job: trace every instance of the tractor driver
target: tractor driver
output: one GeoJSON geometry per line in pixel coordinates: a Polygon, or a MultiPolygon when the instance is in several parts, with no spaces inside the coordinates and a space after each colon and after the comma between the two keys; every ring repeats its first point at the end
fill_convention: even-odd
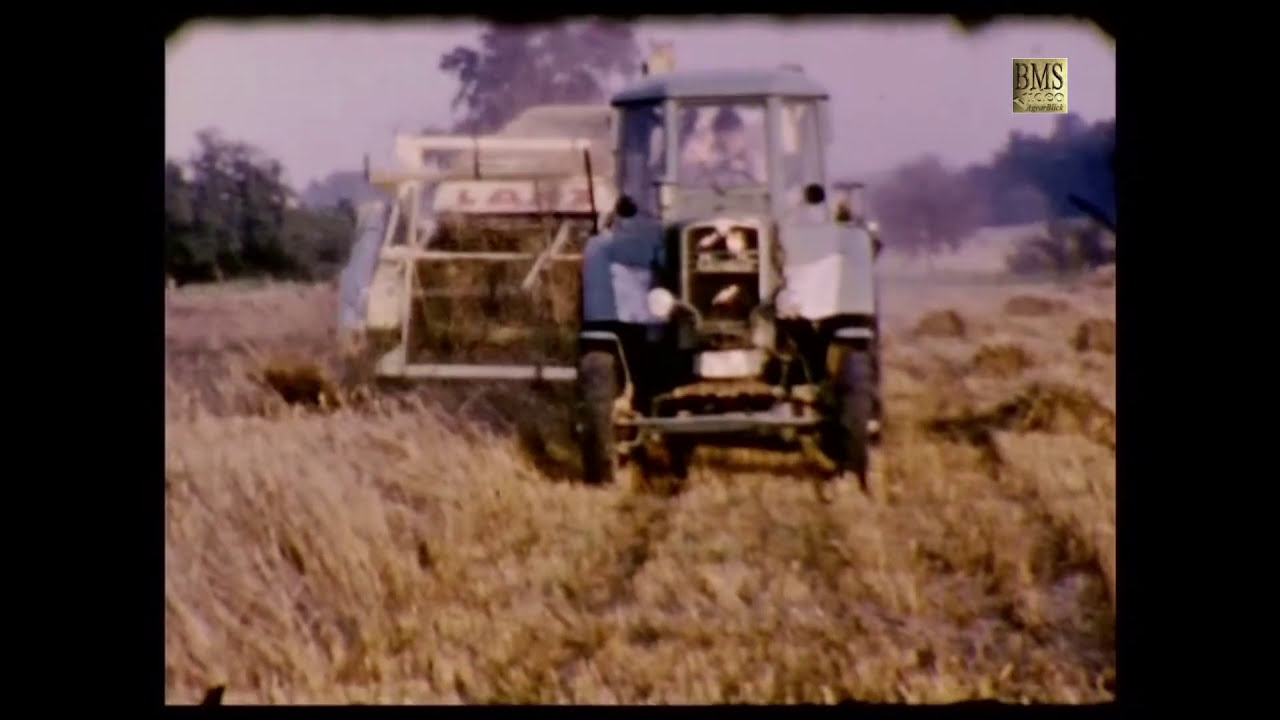
{"type": "Polygon", "coordinates": [[[727,105],[717,111],[711,123],[712,134],[710,147],[695,154],[702,156],[693,161],[694,166],[688,176],[696,184],[711,183],[718,186],[738,186],[765,182],[762,154],[750,142],[745,124],[737,111],[727,105]]]}

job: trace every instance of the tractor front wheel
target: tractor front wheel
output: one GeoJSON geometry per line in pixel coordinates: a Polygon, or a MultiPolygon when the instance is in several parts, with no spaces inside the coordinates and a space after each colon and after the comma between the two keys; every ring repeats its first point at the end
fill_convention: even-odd
{"type": "Polygon", "coordinates": [[[618,393],[617,372],[617,361],[613,354],[606,351],[590,351],[580,357],[578,371],[578,440],[581,452],[583,479],[587,484],[610,484],[614,482],[617,467],[615,429],[613,419],[613,405],[618,393]]]}
{"type": "Polygon", "coordinates": [[[828,425],[826,453],[840,470],[857,474],[864,491],[868,484],[870,423],[875,416],[874,360],[869,352],[848,348],[838,348],[832,383],[835,406],[828,425]]]}

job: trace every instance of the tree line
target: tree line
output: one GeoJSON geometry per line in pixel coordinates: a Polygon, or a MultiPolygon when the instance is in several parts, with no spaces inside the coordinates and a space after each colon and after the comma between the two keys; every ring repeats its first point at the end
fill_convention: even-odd
{"type": "Polygon", "coordinates": [[[1071,198],[1081,198],[1111,221],[1116,217],[1114,169],[1115,119],[1088,124],[1072,113],[1059,117],[1050,135],[1040,136],[1014,132],[989,163],[951,170],[935,156],[925,156],[898,167],[868,189],[870,212],[881,224],[886,246],[913,255],[927,255],[958,250],[962,242],[978,228],[1048,222],[1084,215],[1071,198]]]}
{"type": "Polygon", "coordinates": [[[330,278],[345,262],[355,222],[355,209],[350,199],[340,199],[328,206],[307,206],[299,202],[296,192],[284,182],[282,163],[247,143],[225,139],[214,130],[205,130],[197,134],[197,150],[185,161],[166,159],[164,182],[165,197],[164,262],[166,275],[180,284],[250,277],[310,280],[330,278]]]}

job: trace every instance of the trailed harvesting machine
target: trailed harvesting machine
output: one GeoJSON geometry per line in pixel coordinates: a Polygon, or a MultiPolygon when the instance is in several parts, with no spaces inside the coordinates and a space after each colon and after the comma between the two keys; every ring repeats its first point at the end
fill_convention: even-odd
{"type": "Polygon", "coordinates": [[[614,202],[611,153],[612,113],[607,105],[544,105],[527,110],[499,132],[491,135],[399,135],[395,139],[396,172],[365,170],[369,181],[389,198],[362,205],[350,260],[342,275],[340,321],[350,368],[366,379],[572,380],[574,376],[575,330],[580,308],[580,268],[582,244],[614,202]]]}

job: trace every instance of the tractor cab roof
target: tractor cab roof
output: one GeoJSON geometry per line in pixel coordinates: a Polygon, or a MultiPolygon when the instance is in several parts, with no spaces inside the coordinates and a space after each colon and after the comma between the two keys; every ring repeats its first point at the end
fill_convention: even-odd
{"type": "Polygon", "coordinates": [[[801,72],[785,69],[726,69],[722,70],[705,70],[677,71],[645,77],[617,94],[611,99],[611,104],[616,105],[663,100],[669,98],[722,98],[752,96],[776,96],[810,98],[825,98],[829,96],[826,89],[801,72]]]}

